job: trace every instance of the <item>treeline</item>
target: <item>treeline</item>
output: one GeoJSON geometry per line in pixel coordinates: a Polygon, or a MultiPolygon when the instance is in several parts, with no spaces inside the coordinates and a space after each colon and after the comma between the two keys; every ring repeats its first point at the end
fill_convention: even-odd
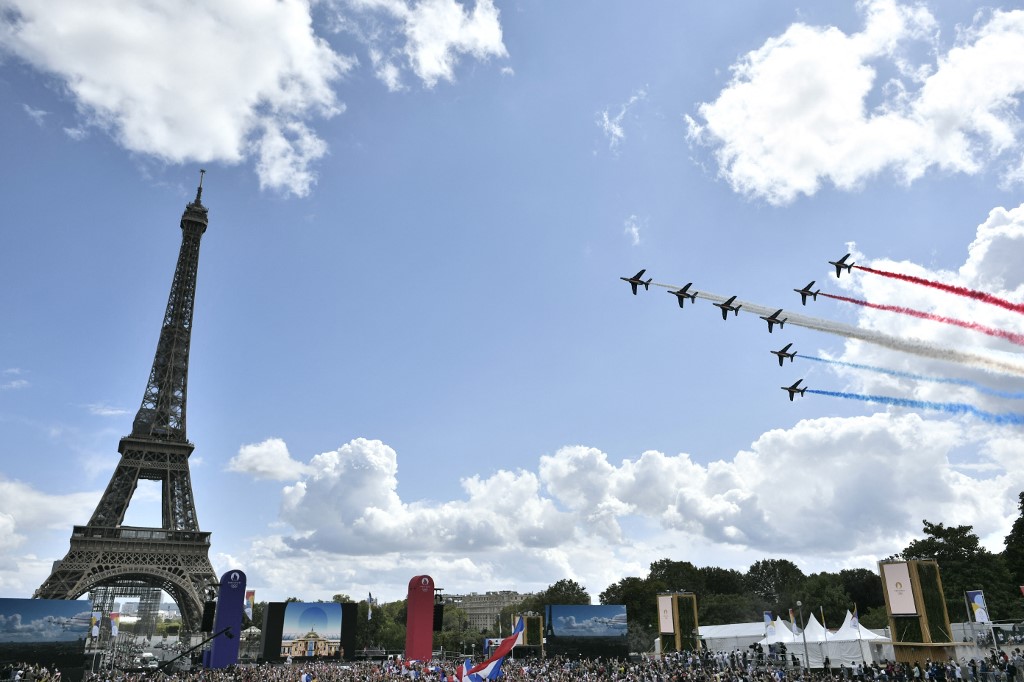
{"type": "MultiPolygon", "coordinates": [[[[745,572],[666,558],[652,563],[645,577],[626,577],[607,587],[598,597],[600,604],[626,604],[632,645],[644,651],[657,634],[657,594],[688,591],[697,594],[699,624],[705,625],[760,621],[767,610],[788,620],[790,609],[797,613],[799,602],[805,619],[812,613],[830,627],[839,627],[848,611],[857,608],[862,625],[871,628],[887,627],[882,583],[873,570],[852,569],[806,575],[788,559],[767,559],[753,563],[745,572]]],[[[888,559],[929,558],[938,562],[951,623],[970,620],[964,594],[967,590],[983,590],[993,620],[1024,620],[1024,491],[1017,502],[1020,514],[1005,539],[1005,550],[996,554],[983,548],[971,525],[945,527],[942,523],[923,522],[923,536],[888,559]]],[[[465,612],[454,603],[445,606],[442,631],[435,633],[435,648],[470,653],[484,636],[508,635],[513,613],[542,612],[547,604],[591,604],[589,591],[571,579],[562,579],[523,601],[505,608],[491,628],[483,632],[469,627],[465,612]]],[[[357,635],[358,647],[402,649],[405,637],[405,601],[374,605],[372,619],[368,619],[367,601],[359,602],[360,628],[357,635]]],[[[352,602],[348,595],[335,595],[334,601],[352,602]]],[[[254,613],[253,621],[260,626],[263,620],[254,613]]]]}

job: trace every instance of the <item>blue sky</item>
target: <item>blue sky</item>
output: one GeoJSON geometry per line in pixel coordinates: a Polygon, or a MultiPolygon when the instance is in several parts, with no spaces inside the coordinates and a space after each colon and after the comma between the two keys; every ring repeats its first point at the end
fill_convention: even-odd
{"type": "MultiPolygon", "coordinates": [[[[428,574],[448,592],[539,589],[571,577],[594,594],[664,558],[741,569],[767,556],[792,559],[806,572],[868,566],[920,535],[922,519],[969,525],[996,551],[1017,513],[1021,428],[980,418],[809,394],[790,402],[778,388],[801,378],[811,389],[964,404],[992,413],[1024,414],[1024,404],[974,388],[1024,392],[1021,346],[974,331],[820,297],[803,308],[793,290],[813,279],[824,292],[1024,332],[1019,313],[856,270],[837,279],[827,261],[851,250],[857,263],[1024,300],[1023,11],[975,2],[906,4],[890,0],[805,7],[780,3],[567,3],[431,0],[236,1],[182,12],[176,3],[0,0],[0,128],[5,154],[0,186],[5,212],[0,280],[0,595],[29,596],[66,551],[72,525],[86,523],[118,461],[117,447],[142,399],[180,240],[178,221],[203,169],[211,224],[202,244],[189,383],[188,430],[200,526],[213,533],[214,570],[244,569],[257,598],[402,597],[410,576],[428,574]],[[707,298],[680,310],[662,286],[632,296],[620,278],[643,268],[661,285],[693,284],[704,295],[739,297],[748,307],[724,323],[707,298]],[[798,358],[781,369],[770,351],[790,342],[802,354],[968,383],[936,383],[798,358]],[[769,335],[756,306],[824,319],[832,334],[791,324],[769,335]],[[874,338],[913,340],[925,355],[852,339],[837,324],[874,338]]],[[[141,485],[125,522],[159,525],[159,490],[141,485]]]]}

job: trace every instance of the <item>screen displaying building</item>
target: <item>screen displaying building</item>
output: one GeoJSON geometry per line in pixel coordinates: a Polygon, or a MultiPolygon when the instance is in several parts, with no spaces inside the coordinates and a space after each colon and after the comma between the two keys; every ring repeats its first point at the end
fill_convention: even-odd
{"type": "Polygon", "coordinates": [[[0,603],[0,662],[16,662],[39,663],[51,670],[55,667],[60,670],[62,679],[80,680],[84,670],[85,642],[90,633],[92,621],[92,609],[88,601],[36,599],[21,599],[1,598],[0,603]]]}
{"type": "Polygon", "coordinates": [[[591,657],[620,657],[628,655],[627,630],[627,614],[625,605],[547,605],[545,615],[545,648],[547,655],[565,655],[591,657]]]}
{"type": "Polygon", "coordinates": [[[262,658],[269,661],[294,659],[339,659],[352,657],[355,641],[356,605],[331,602],[306,603],[302,602],[268,603],[264,611],[262,658]]]}
{"type": "Polygon", "coordinates": [[[342,616],[340,603],[312,603],[288,602],[285,608],[282,629],[281,654],[283,658],[340,658],[342,616]]]}

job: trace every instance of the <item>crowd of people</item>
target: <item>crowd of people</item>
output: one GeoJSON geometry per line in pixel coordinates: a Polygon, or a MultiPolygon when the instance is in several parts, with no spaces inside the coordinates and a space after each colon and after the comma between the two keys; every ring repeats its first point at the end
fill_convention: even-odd
{"type": "MultiPolygon", "coordinates": [[[[662,656],[646,656],[628,660],[596,658],[590,659],[557,656],[545,659],[506,659],[502,666],[502,677],[509,682],[1024,682],[1024,653],[1018,648],[1008,652],[992,650],[989,655],[972,659],[902,663],[890,662],[845,664],[809,671],[789,661],[758,660],[736,652],[673,653],[662,656]]],[[[401,660],[349,662],[319,661],[288,665],[276,664],[240,665],[221,670],[201,669],[174,672],[108,671],[86,674],[84,682],[402,682],[412,680],[419,682],[455,682],[460,661],[437,661],[407,664],[401,660]]],[[[22,664],[6,666],[0,673],[0,680],[15,682],[61,682],[61,673],[54,667],[22,664]]]]}

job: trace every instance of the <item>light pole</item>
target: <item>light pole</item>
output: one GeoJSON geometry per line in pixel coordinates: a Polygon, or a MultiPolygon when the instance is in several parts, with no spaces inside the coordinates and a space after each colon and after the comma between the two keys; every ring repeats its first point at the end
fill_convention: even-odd
{"type": "Polygon", "coordinates": [[[802,613],[802,601],[797,600],[797,603],[801,626],[801,630],[804,652],[804,666],[805,670],[809,671],[809,660],[804,621],[802,613]]]}

